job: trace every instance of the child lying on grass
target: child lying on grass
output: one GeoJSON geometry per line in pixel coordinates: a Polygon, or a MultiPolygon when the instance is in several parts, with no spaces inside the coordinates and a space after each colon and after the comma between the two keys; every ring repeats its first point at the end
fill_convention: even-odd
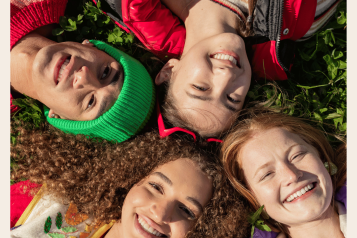
{"type": "Polygon", "coordinates": [[[167,94],[163,107],[163,115],[173,126],[182,127],[196,132],[204,137],[216,137],[229,128],[235,118],[235,112],[241,110],[251,82],[252,73],[255,77],[276,80],[286,80],[294,58],[295,41],[309,38],[323,26],[333,15],[339,1],[335,0],[322,1],[312,0],[273,0],[267,1],[245,0],[187,0],[183,1],[169,0],[152,0],[148,1],[136,0],[119,0],[115,1],[101,1],[103,10],[113,17],[122,28],[133,32],[145,46],[160,56],[166,55],[180,59],[170,59],[157,76],[155,81],[157,85],[167,83],[167,94]],[[247,51],[252,51],[251,57],[247,56],[247,51]]]}
{"type": "MultiPolygon", "coordinates": [[[[57,43],[49,39],[54,23],[58,23],[59,19],[64,13],[67,1],[55,0],[25,1],[11,0],[11,87],[12,93],[23,94],[38,100],[45,105],[45,115],[49,123],[66,132],[89,135],[119,142],[124,141],[139,132],[146,124],[153,110],[155,102],[155,92],[153,83],[146,69],[136,60],[123,52],[112,47],[103,42],[92,40],[84,40],[82,44],[74,42],[67,42],[57,43]]],[[[11,111],[17,110],[12,105],[11,111]]]]}
{"type": "MultiPolygon", "coordinates": [[[[335,152],[322,132],[298,118],[276,113],[258,113],[242,121],[227,135],[222,146],[221,157],[230,180],[237,191],[247,199],[255,211],[264,204],[264,211],[261,218],[265,220],[272,230],[280,232],[279,238],[288,237],[304,237],[307,233],[311,237],[347,237],[346,186],[346,145],[342,144],[335,152]]],[[[254,237],[267,238],[276,238],[279,233],[262,231],[255,229],[254,237]]]]}
{"type": "Polygon", "coordinates": [[[209,154],[181,139],[165,138],[161,139],[156,131],[148,133],[120,144],[94,143],[85,138],[80,139],[57,131],[52,133],[21,129],[21,134],[16,145],[11,148],[12,156],[24,157],[12,176],[13,179],[28,178],[31,182],[24,185],[35,187],[32,183],[44,184],[31,202],[27,194],[22,194],[23,188],[16,184],[12,188],[11,200],[12,208],[11,221],[13,225],[20,216],[11,233],[11,237],[56,237],[72,236],[81,237],[170,237],[174,238],[193,237],[246,237],[248,230],[246,219],[246,208],[239,196],[230,185],[222,169],[209,154]],[[24,209],[18,209],[21,205],[24,209]]]}

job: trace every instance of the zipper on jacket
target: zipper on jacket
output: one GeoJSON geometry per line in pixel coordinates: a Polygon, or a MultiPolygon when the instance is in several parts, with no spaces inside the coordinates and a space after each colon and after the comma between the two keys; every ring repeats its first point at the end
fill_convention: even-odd
{"type": "Polygon", "coordinates": [[[281,18],[279,30],[278,36],[276,42],[276,53],[277,59],[280,65],[284,70],[285,72],[289,72],[289,69],[284,66],[281,62],[281,61],[279,57],[279,48],[281,35],[283,20],[284,4],[284,0],[282,1],[281,14],[281,18]]]}

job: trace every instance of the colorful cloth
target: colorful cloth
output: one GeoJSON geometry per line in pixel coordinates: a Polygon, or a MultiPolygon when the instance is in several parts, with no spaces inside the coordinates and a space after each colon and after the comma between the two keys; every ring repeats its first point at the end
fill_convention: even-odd
{"type": "Polygon", "coordinates": [[[85,238],[85,237],[100,238],[111,228],[115,221],[113,221],[109,224],[101,224],[97,226],[91,225],[93,217],[79,212],[75,204],[64,204],[43,193],[43,188],[41,188],[37,194],[33,198],[23,191],[24,186],[31,187],[41,187],[39,185],[26,181],[11,186],[11,224],[16,223],[10,233],[10,237],[43,238],[53,237],[60,238],[74,237],[85,238]],[[26,209],[24,209],[24,204],[27,204],[26,209]],[[21,216],[18,215],[21,211],[21,216]]]}

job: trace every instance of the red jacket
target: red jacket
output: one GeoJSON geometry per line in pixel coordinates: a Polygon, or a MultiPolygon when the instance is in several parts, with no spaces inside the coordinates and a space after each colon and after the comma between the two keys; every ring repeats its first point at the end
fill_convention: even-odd
{"type": "MultiPolygon", "coordinates": [[[[288,72],[291,67],[294,56],[295,40],[304,36],[311,26],[314,20],[316,8],[317,0],[266,0],[264,1],[258,1],[256,7],[256,15],[253,24],[255,36],[244,40],[253,42],[253,48],[252,69],[254,77],[276,80],[286,80],[288,72]]],[[[103,11],[109,16],[123,29],[128,32],[133,32],[143,44],[155,54],[162,58],[166,55],[170,57],[179,57],[183,49],[186,35],[184,26],[177,17],[158,0],[105,0],[101,2],[103,11]]],[[[96,3],[99,0],[92,0],[96,3]]]]}

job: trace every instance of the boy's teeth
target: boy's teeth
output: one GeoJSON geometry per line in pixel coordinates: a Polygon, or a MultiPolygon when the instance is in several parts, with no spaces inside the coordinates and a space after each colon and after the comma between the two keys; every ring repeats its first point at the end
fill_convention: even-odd
{"type": "Polygon", "coordinates": [[[308,191],[312,189],[314,187],[312,186],[314,185],[310,184],[306,186],[300,190],[290,196],[285,200],[288,202],[290,202],[294,200],[294,199],[299,197],[306,193],[308,191]]]}
{"type": "Polygon", "coordinates": [[[224,54],[219,54],[221,53],[213,55],[213,58],[218,59],[224,60],[228,60],[235,64],[235,65],[237,64],[237,60],[232,56],[224,54]]]}
{"type": "Polygon", "coordinates": [[[59,71],[58,78],[57,77],[57,81],[58,83],[61,79],[62,74],[67,65],[69,64],[70,60],[68,59],[66,59],[62,65],[59,71]]]}
{"type": "Polygon", "coordinates": [[[148,225],[150,224],[147,224],[139,215],[138,217],[138,221],[140,225],[141,225],[144,230],[156,236],[161,237],[162,235],[162,234],[153,228],[148,225]]]}

